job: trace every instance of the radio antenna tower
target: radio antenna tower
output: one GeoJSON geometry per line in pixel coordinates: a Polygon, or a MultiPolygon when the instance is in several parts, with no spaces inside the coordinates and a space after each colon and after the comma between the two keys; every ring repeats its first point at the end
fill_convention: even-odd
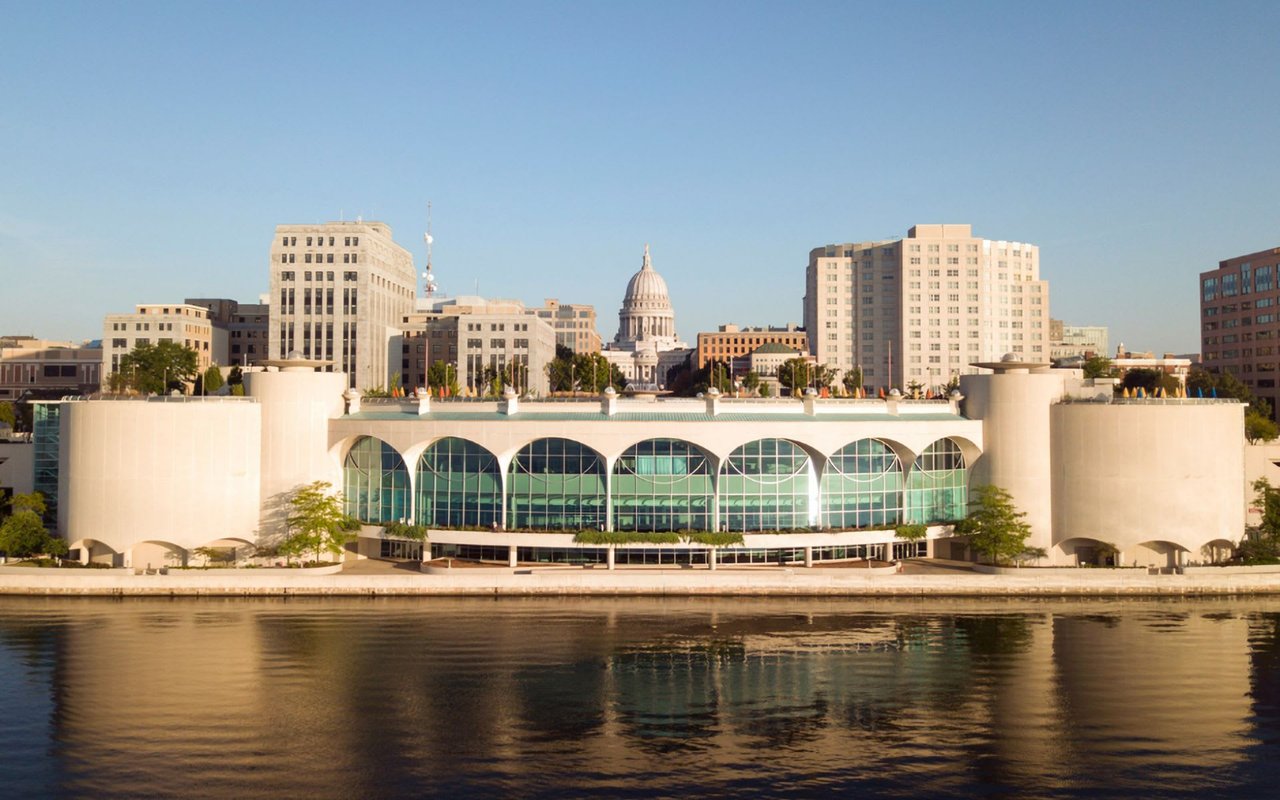
{"type": "Polygon", "coordinates": [[[427,230],[424,235],[427,251],[426,271],[423,273],[425,298],[429,300],[433,299],[438,288],[435,277],[433,273],[432,254],[433,237],[431,232],[432,228],[432,203],[428,200],[427,230]]]}

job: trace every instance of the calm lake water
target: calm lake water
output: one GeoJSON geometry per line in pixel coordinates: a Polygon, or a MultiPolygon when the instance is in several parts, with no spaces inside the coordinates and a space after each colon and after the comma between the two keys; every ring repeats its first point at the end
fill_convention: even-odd
{"type": "Polygon", "coordinates": [[[1035,602],[689,599],[100,600],[0,598],[0,796],[375,797],[401,794],[463,796],[805,796],[853,793],[887,796],[1276,797],[1280,792],[1280,600],[1035,602]]]}

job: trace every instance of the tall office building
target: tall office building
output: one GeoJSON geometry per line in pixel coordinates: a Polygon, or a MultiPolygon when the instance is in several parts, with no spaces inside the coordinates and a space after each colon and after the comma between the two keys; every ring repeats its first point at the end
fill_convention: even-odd
{"type": "Polygon", "coordinates": [[[1273,412],[1280,412],[1280,390],[1277,386],[1277,376],[1280,371],[1280,281],[1280,247],[1223,260],[1216,269],[1200,274],[1202,365],[1213,373],[1230,373],[1271,404],[1273,412]]]}
{"type": "Polygon", "coordinates": [[[399,333],[399,322],[414,309],[415,275],[412,254],[393,241],[391,228],[384,223],[359,221],[304,225],[277,225],[270,253],[270,351],[272,359],[280,359],[297,350],[305,357],[332,362],[330,370],[346,372],[350,385],[363,389],[388,386],[390,381],[389,349],[391,338],[399,333]]]}
{"type": "Polygon", "coordinates": [[[972,362],[996,361],[1009,352],[1026,361],[1048,363],[1048,282],[1040,280],[1038,246],[1024,243],[974,238],[969,224],[913,225],[905,239],[829,245],[811,250],[807,271],[804,318],[809,350],[819,362],[844,371],[861,366],[866,386],[904,386],[917,381],[928,388],[943,384],[960,375],[978,373],[972,362]]]}

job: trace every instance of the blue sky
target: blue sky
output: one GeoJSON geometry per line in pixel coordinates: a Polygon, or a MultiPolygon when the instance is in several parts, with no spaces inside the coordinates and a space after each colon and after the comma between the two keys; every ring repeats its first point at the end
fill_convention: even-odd
{"type": "Polygon", "coordinates": [[[422,264],[426,203],[433,200],[436,272],[448,292],[596,304],[603,337],[615,334],[617,306],[647,242],[673,294],[678,331],[687,338],[718,325],[799,323],[808,250],[826,243],[900,237],[912,223],[969,222],[979,236],[1037,243],[1054,316],[1078,324],[1105,324],[1132,349],[1198,350],[1197,273],[1229,257],[1280,245],[1280,78],[1276,42],[1280,3],[762,3],[731,2],[413,3],[1,2],[0,10],[0,332],[74,339],[100,337],[103,314],[194,295],[254,299],[266,289],[268,251],[275,224],[363,217],[386,221],[422,264]]]}

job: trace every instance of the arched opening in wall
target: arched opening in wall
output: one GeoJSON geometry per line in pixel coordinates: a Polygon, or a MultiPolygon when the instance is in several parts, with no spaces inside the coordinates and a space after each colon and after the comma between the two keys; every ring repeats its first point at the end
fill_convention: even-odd
{"type": "Polygon", "coordinates": [[[597,452],[577,442],[560,438],[543,438],[525,445],[512,460],[508,473],[507,500],[509,527],[548,530],[603,529],[607,521],[606,509],[607,501],[605,461],[597,452]]]}
{"type": "Polygon", "coordinates": [[[689,442],[675,439],[650,439],[633,444],[616,460],[611,481],[614,531],[637,531],[710,530],[713,526],[714,487],[712,466],[706,454],[689,442]]]}
{"type": "Polygon", "coordinates": [[[1180,566],[1190,551],[1186,548],[1173,542],[1161,540],[1153,540],[1140,543],[1136,546],[1125,551],[1122,559],[1132,566],[1136,561],[1136,566],[1153,568],[1172,569],[1180,566]]]}
{"type": "Polygon", "coordinates": [[[1227,563],[1235,556],[1236,544],[1226,539],[1216,539],[1202,545],[1199,551],[1199,558],[1202,563],[1212,565],[1218,565],[1227,563]]]}
{"type": "Polygon", "coordinates": [[[434,442],[422,454],[417,463],[415,517],[417,524],[436,528],[460,528],[466,526],[491,528],[501,522],[502,498],[501,472],[496,457],[486,449],[471,441],[455,437],[447,437],[434,442]]]}
{"type": "Polygon", "coordinates": [[[1069,562],[1073,561],[1076,566],[1097,567],[1112,567],[1117,566],[1118,549],[1112,544],[1102,540],[1083,537],[1077,537],[1062,541],[1057,546],[1069,562]]]}
{"type": "Polygon", "coordinates": [[[135,544],[128,552],[126,565],[135,569],[155,569],[187,566],[188,551],[170,542],[150,540],[135,544]]]}
{"type": "Polygon", "coordinates": [[[374,437],[365,436],[357,439],[344,460],[343,473],[343,485],[345,513],[367,524],[407,521],[409,514],[409,476],[403,458],[391,445],[374,437]]]}
{"type": "Polygon", "coordinates": [[[198,566],[214,568],[222,568],[233,567],[240,560],[251,556],[257,551],[253,543],[247,540],[238,538],[221,538],[207,543],[190,551],[189,562],[192,566],[198,566]]]}
{"type": "Polygon", "coordinates": [[[879,439],[863,439],[848,444],[830,456],[823,471],[821,486],[822,522],[828,528],[860,528],[893,526],[901,522],[904,479],[901,461],[893,449],[879,439]]]}
{"type": "Polygon", "coordinates": [[[907,477],[904,505],[905,521],[911,524],[924,524],[953,521],[965,518],[967,511],[967,476],[966,461],[959,443],[949,438],[944,438],[929,445],[915,460],[907,477]]]}
{"type": "Polygon", "coordinates": [[[95,539],[85,538],[69,544],[68,560],[74,560],[86,565],[92,564],[108,567],[124,567],[124,554],[95,539]]]}
{"type": "Polygon", "coordinates": [[[769,438],[749,442],[735,449],[721,466],[719,478],[719,507],[721,527],[725,530],[743,532],[806,529],[818,522],[818,504],[811,494],[817,483],[814,466],[807,452],[790,440],[769,438]]]}

